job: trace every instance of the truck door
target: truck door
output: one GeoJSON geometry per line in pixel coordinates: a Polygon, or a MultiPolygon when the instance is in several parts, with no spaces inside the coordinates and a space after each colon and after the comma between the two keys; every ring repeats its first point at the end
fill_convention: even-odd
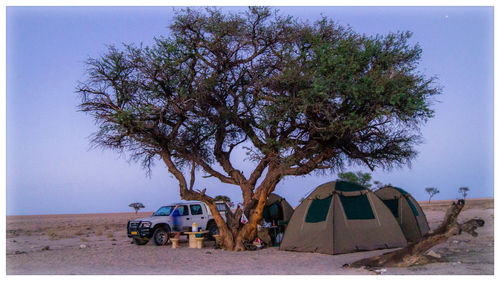
{"type": "Polygon", "coordinates": [[[181,231],[187,231],[185,230],[191,231],[191,227],[192,221],[189,215],[188,206],[186,205],[177,205],[176,208],[179,212],[179,215],[178,220],[181,231]],[[185,229],[188,227],[189,227],[189,229],[185,229]]]}
{"type": "Polygon", "coordinates": [[[194,220],[198,225],[198,227],[201,227],[205,231],[208,219],[208,217],[206,211],[202,206],[201,204],[195,203],[194,204],[190,204],[190,211],[192,220],[191,225],[194,220]]]}

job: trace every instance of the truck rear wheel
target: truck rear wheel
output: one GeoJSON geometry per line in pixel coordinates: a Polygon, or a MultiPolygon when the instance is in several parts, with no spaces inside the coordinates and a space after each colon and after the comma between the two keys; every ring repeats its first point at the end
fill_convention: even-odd
{"type": "Polygon", "coordinates": [[[170,238],[170,228],[167,226],[160,226],[155,230],[153,234],[153,238],[155,245],[159,246],[166,245],[168,242],[170,238]]]}
{"type": "Polygon", "coordinates": [[[133,238],[133,240],[134,244],[139,245],[144,245],[148,243],[149,241],[149,239],[135,238],[133,238]]]}

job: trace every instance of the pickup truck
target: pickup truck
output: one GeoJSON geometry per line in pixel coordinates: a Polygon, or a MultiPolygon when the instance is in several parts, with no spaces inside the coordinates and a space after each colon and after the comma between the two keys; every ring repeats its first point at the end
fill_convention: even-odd
{"type": "MultiPolygon", "coordinates": [[[[218,228],[208,207],[205,203],[197,201],[189,201],[191,202],[172,203],[161,207],[150,217],[132,220],[128,221],[127,226],[127,233],[128,237],[133,239],[133,242],[137,245],[145,245],[152,239],[157,246],[164,245],[165,239],[169,240],[173,227],[173,217],[171,216],[175,209],[180,214],[177,218],[180,231],[191,231],[192,222],[196,222],[203,230],[209,230],[208,237],[218,233],[218,228]]],[[[225,212],[230,209],[226,202],[216,202],[217,207],[223,218],[226,219],[225,212]]]]}

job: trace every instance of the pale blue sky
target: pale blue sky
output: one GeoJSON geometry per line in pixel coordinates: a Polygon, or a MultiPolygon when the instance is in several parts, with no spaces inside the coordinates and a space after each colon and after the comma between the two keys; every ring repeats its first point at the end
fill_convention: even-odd
{"type": "MultiPolygon", "coordinates": [[[[153,210],[165,203],[179,200],[177,182],[170,176],[162,163],[158,162],[149,179],[138,163],[127,163],[126,157],[112,151],[90,150],[89,137],[97,129],[90,117],[76,110],[80,97],[74,91],[78,80],[84,80],[84,60],[105,53],[106,45],[126,43],[151,43],[153,37],[168,34],[168,26],[172,23],[173,9],[168,7],[7,7],[7,214],[89,213],[131,211],[127,204],[137,201],[144,202],[147,211],[153,210]]],[[[424,51],[419,70],[429,76],[438,76],[443,92],[435,106],[436,116],[422,128],[425,143],[417,148],[420,153],[411,168],[406,167],[389,171],[375,170],[373,179],[405,188],[419,200],[426,200],[425,187],[434,186],[442,191],[434,199],[455,199],[459,186],[470,186],[470,198],[493,196],[493,7],[282,7],[280,12],[313,21],[323,14],[345,25],[349,25],[357,32],[370,35],[409,30],[414,33],[412,42],[418,42],[424,51]]],[[[277,186],[276,192],[285,197],[293,206],[307,192],[324,182],[336,179],[336,175],[324,176],[311,175],[306,177],[287,178],[277,186]]],[[[199,176],[197,187],[206,188],[209,195],[226,194],[236,201],[242,201],[238,187],[218,183],[215,179],[203,179],[199,176]]],[[[252,164],[244,161],[244,152],[234,157],[240,167],[248,171],[252,164]]],[[[245,8],[225,8],[231,10],[245,8]]]]}

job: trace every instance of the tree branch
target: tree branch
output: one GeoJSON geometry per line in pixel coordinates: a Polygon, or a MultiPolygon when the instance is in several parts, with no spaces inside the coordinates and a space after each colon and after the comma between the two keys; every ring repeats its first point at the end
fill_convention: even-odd
{"type": "Polygon", "coordinates": [[[215,134],[215,142],[213,150],[215,156],[217,160],[227,174],[233,179],[236,184],[243,185],[247,184],[247,180],[240,171],[234,168],[230,161],[229,156],[229,152],[224,152],[222,147],[226,134],[226,130],[221,127],[219,127],[215,134]]]}
{"type": "Polygon", "coordinates": [[[326,150],[310,159],[304,164],[298,167],[290,168],[287,169],[283,171],[283,175],[296,175],[294,176],[308,174],[314,170],[324,161],[330,157],[330,153],[331,155],[334,151],[330,149],[331,150],[326,150]]]}
{"type": "Polygon", "coordinates": [[[177,168],[175,164],[172,160],[172,156],[168,150],[165,149],[160,152],[160,154],[170,173],[173,174],[179,183],[180,194],[181,198],[188,201],[195,200],[212,203],[214,202],[213,198],[205,194],[202,194],[193,190],[188,189],[185,177],[184,176],[181,171],[177,168]]]}
{"type": "Polygon", "coordinates": [[[192,161],[192,166],[190,174],[190,182],[189,189],[192,190],[193,190],[193,188],[195,181],[195,161],[192,161]]]}
{"type": "Polygon", "coordinates": [[[238,184],[233,178],[229,177],[226,176],[215,170],[208,164],[204,161],[198,158],[194,158],[195,162],[200,166],[202,167],[204,171],[210,175],[211,177],[215,177],[219,179],[220,181],[224,183],[238,185],[238,184]]]}
{"type": "Polygon", "coordinates": [[[263,172],[267,167],[269,163],[270,162],[268,158],[265,158],[261,160],[252,173],[248,181],[248,184],[253,187],[257,184],[256,183],[261,176],[263,172]]]}

